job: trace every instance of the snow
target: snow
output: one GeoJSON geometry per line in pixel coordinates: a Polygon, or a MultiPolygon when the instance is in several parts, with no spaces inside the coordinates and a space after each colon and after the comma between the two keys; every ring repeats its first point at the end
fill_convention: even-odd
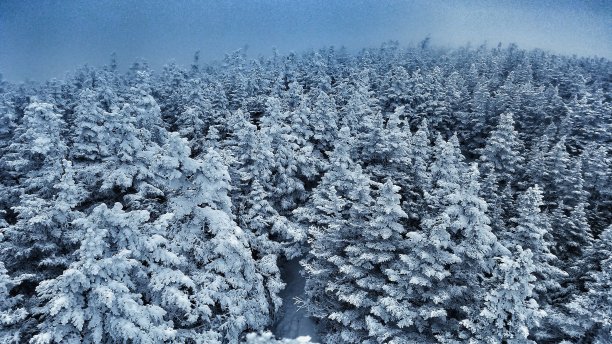
{"type": "Polygon", "coordinates": [[[317,326],[313,319],[308,317],[306,309],[300,307],[296,303],[296,299],[305,300],[306,296],[304,292],[305,282],[305,278],[301,275],[302,268],[299,263],[299,257],[286,262],[280,268],[281,272],[281,276],[286,285],[285,289],[279,293],[283,301],[280,311],[280,316],[276,323],[272,326],[272,331],[277,337],[294,339],[295,338],[308,336],[314,342],[321,341],[317,331],[317,326]]]}

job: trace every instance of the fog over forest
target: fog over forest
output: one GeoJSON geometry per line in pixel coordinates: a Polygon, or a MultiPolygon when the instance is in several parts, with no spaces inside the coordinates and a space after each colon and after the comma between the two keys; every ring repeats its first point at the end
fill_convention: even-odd
{"type": "Polygon", "coordinates": [[[220,60],[227,53],[248,45],[250,55],[270,54],[275,46],[281,53],[299,52],[331,45],[347,47],[354,50],[377,46],[384,41],[396,40],[403,44],[416,43],[429,35],[435,45],[463,46],[469,42],[477,46],[485,42],[491,45],[516,43],[523,48],[540,48],[571,55],[612,57],[612,2],[604,0],[573,1],[569,0],[516,1],[484,0],[453,1],[447,0],[426,1],[322,0],[289,1],[284,0],[226,1],[197,0],[174,1],[153,0],[149,1],[129,0],[77,1],[42,0],[38,1],[4,0],[0,3],[0,73],[13,82],[26,79],[43,80],[53,77],[60,78],[75,66],[86,64],[99,66],[108,62],[110,54],[116,52],[121,68],[125,69],[137,58],[145,58],[156,71],[171,60],[188,65],[194,52],[200,49],[203,61],[220,60]]]}

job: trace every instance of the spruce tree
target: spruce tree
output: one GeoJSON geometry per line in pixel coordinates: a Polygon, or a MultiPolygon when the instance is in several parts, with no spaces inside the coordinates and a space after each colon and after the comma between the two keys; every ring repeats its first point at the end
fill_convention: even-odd
{"type": "Polygon", "coordinates": [[[46,303],[41,310],[42,320],[39,326],[40,332],[32,339],[31,343],[71,343],[90,342],[94,343],[132,341],[136,343],[150,343],[168,341],[176,336],[171,323],[165,320],[166,311],[158,305],[147,303],[138,289],[139,278],[146,267],[138,260],[139,250],[146,252],[146,247],[142,246],[144,238],[141,229],[148,220],[149,215],[146,211],[124,212],[120,204],[116,204],[111,210],[105,205],[96,206],[88,217],[76,220],[75,224],[81,229],[83,237],[77,260],[68,267],[60,276],[43,282],[37,288],[37,293],[46,303]]]}
{"type": "Polygon", "coordinates": [[[514,226],[507,234],[503,241],[509,247],[513,247],[519,245],[525,250],[529,249],[532,254],[532,259],[534,267],[533,274],[536,278],[534,282],[534,297],[540,304],[543,307],[550,305],[552,293],[560,291],[560,283],[568,274],[559,268],[560,260],[550,251],[553,245],[550,225],[547,214],[542,212],[543,202],[542,190],[537,186],[530,188],[519,196],[517,207],[517,217],[512,219],[514,226]]]}
{"type": "Polygon", "coordinates": [[[497,262],[490,281],[492,288],[486,293],[484,306],[480,314],[480,321],[475,328],[476,338],[484,342],[499,343],[536,343],[529,339],[530,332],[539,325],[539,321],[546,313],[539,309],[539,305],[533,297],[533,289],[536,278],[533,274],[534,270],[531,251],[523,249],[517,245],[512,256],[503,256],[496,258],[497,262]]]}
{"type": "MultiPolygon", "coordinates": [[[[198,329],[187,333],[189,338],[196,338],[200,335],[212,331],[220,334],[228,343],[236,343],[240,334],[247,329],[259,330],[269,323],[271,313],[278,304],[269,305],[263,278],[249,248],[248,236],[235,222],[231,209],[232,205],[229,196],[230,182],[228,170],[218,153],[211,149],[199,160],[190,159],[185,153],[177,157],[181,167],[178,174],[174,173],[170,176],[169,205],[174,216],[172,224],[174,250],[185,257],[188,263],[185,272],[193,281],[195,285],[193,298],[197,309],[197,318],[195,325],[198,329]]],[[[278,280],[278,273],[271,277],[278,280]]],[[[277,286],[272,292],[279,291],[277,286]]]]}
{"type": "Polygon", "coordinates": [[[597,240],[590,251],[591,258],[594,264],[594,270],[589,270],[590,280],[586,285],[587,289],[586,293],[576,295],[571,303],[567,306],[573,316],[576,319],[579,326],[576,335],[597,344],[607,344],[612,336],[612,296],[609,289],[612,288],[612,226],[608,226],[597,240]]]}
{"type": "Polygon", "coordinates": [[[483,173],[496,173],[498,177],[498,182],[502,187],[507,184],[514,185],[517,176],[522,174],[521,167],[523,163],[523,159],[520,154],[522,148],[522,144],[517,137],[518,135],[514,128],[514,121],[512,113],[505,113],[500,116],[498,125],[491,133],[482,152],[480,159],[483,173]]]}
{"type": "Polygon", "coordinates": [[[3,262],[0,262],[0,295],[1,299],[0,304],[0,340],[4,343],[18,343],[22,338],[24,340],[22,331],[26,329],[24,321],[28,315],[28,311],[22,306],[23,302],[21,295],[17,296],[11,295],[11,291],[19,282],[9,276],[3,262]]]}

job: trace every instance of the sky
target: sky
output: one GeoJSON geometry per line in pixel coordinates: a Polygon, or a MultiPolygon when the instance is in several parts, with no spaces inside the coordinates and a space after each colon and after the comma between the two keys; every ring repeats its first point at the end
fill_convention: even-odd
{"type": "Polygon", "coordinates": [[[563,54],[612,58],[612,0],[464,0],[217,0],[0,0],[0,73],[9,81],[40,80],[63,77],[65,73],[85,64],[99,66],[109,63],[111,53],[116,52],[120,67],[126,68],[138,58],[144,58],[156,71],[169,62],[189,65],[195,51],[200,50],[202,61],[220,60],[227,53],[248,45],[249,56],[268,55],[276,47],[281,53],[300,52],[332,45],[343,46],[355,50],[366,47],[375,47],[388,40],[396,40],[405,45],[417,42],[430,35],[432,45],[445,46],[479,45],[485,42],[491,45],[515,43],[524,48],[539,48],[563,54]]]}

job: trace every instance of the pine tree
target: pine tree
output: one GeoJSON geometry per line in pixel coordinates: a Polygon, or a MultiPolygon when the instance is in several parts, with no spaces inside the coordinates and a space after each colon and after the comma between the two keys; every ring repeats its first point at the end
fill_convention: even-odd
{"type": "Polygon", "coordinates": [[[308,145],[300,146],[298,137],[289,125],[289,113],[282,109],[279,99],[274,98],[268,98],[266,115],[262,120],[262,133],[270,138],[275,160],[271,181],[272,187],[269,191],[271,195],[271,200],[279,210],[288,211],[293,210],[299,202],[303,200],[305,195],[304,180],[313,177],[317,171],[317,164],[312,158],[312,146],[308,145]]]}
{"type": "MultiPolygon", "coordinates": [[[[82,185],[75,183],[75,172],[70,161],[64,160],[62,165],[63,173],[50,190],[56,194],[49,199],[39,194],[23,194],[20,203],[13,208],[18,214],[18,221],[13,225],[6,228],[5,234],[7,241],[2,246],[3,260],[9,269],[20,274],[33,274],[29,277],[35,277],[30,281],[35,284],[41,280],[55,275],[68,265],[74,248],[76,237],[71,222],[82,215],[74,209],[86,198],[87,194],[82,185]],[[42,268],[43,272],[35,273],[42,268]]],[[[24,281],[31,280],[27,276],[24,281]]]]}
{"type": "Polygon", "coordinates": [[[139,137],[135,118],[131,115],[130,106],[126,105],[116,112],[109,114],[109,118],[105,123],[105,130],[112,134],[108,143],[111,158],[107,159],[104,168],[108,173],[103,173],[101,188],[102,191],[118,188],[125,190],[135,185],[148,174],[147,168],[150,164],[147,153],[151,152],[155,147],[155,145],[145,146],[149,142],[144,142],[139,137]]]}
{"type": "Polygon", "coordinates": [[[147,143],[151,141],[158,143],[161,141],[164,131],[162,119],[161,110],[156,100],[151,95],[149,88],[145,84],[130,88],[128,96],[128,103],[122,108],[124,115],[133,117],[135,125],[137,129],[136,134],[139,139],[147,143]]]}
{"type": "Polygon", "coordinates": [[[381,101],[382,108],[388,110],[407,105],[409,102],[409,84],[410,76],[406,70],[406,69],[401,66],[396,66],[387,72],[383,82],[386,87],[383,98],[381,101]]]}
{"type": "Polygon", "coordinates": [[[424,220],[420,231],[407,232],[405,245],[410,249],[405,253],[400,254],[399,259],[392,264],[390,268],[385,271],[390,282],[384,288],[387,296],[382,297],[379,302],[385,313],[376,309],[381,315],[388,314],[388,323],[393,323],[399,329],[392,339],[396,342],[433,342],[437,336],[446,336],[452,330],[449,322],[447,309],[452,298],[457,297],[461,292],[460,288],[452,287],[448,281],[450,275],[449,266],[460,263],[460,258],[452,252],[451,234],[448,230],[450,219],[445,213],[436,218],[424,220]],[[429,257],[425,261],[420,257],[429,257]]]}
{"type": "Polygon", "coordinates": [[[584,254],[584,250],[592,244],[593,238],[590,227],[587,221],[584,203],[579,203],[570,213],[566,221],[557,221],[565,225],[560,228],[556,228],[555,232],[557,241],[556,251],[558,255],[563,261],[567,268],[581,269],[577,266],[573,266],[578,259],[584,254]]]}
{"type": "Polygon", "coordinates": [[[183,98],[185,97],[186,90],[186,86],[188,82],[188,77],[186,71],[175,63],[170,63],[164,66],[158,78],[158,81],[154,87],[153,95],[159,100],[160,109],[164,119],[168,123],[172,125],[177,119],[184,106],[183,98]]]}
{"type": "Polygon", "coordinates": [[[369,130],[357,131],[356,134],[356,149],[358,153],[358,160],[363,162],[366,165],[374,165],[381,164],[385,162],[383,155],[385,142],[384,127],[384,120],[381,112],[375,112],[361,118],[361,125],[369,130]]]}
{"type": "Polygon", "coordinates": [[[469,136],[465,139],[468,149],[472,151],[485,145],[485,134],[488,134],[491,130],[491,121],[490,110],[492,101],[490,93],[487,78],[479,77],[475,86],[469,106],[469,111],[466,111],[463,115],[464,118],[460,118],[460,123],[469,136]]]}
{"type": "MultiPolygon", "coordinates": [[[[8,226],[7,217],[7,212],[10,212],[10,206],[17,197],[18,192],[11,185],[16,182],[12,180],[10,170],[7,165],[10,160],[6,158],[9,152],[8,148],[13,139],[16,127],[17,114],[15,112],[15,107],[13,103],[7,99],[9,95],[8,93],[0,98],[0,184],[0,228],[8,226]]],[[[0,84],[2,84],[1,79],[0,84]]]]}
{"type": "Polygon", "coordinates": [[[487,214],[487,204],[479,195],[480,188],[478,167],[474,163],[463,174],[464,183],[458,194],[446,194],[447,207],[444,211],[448,214],[451,220],[451,230],[455,235],[457,242],[454,252],[461,256],[462,262],[458,269],[454,271],[456,277],[467,281],[476,276],[487,273],[490,269],[490,259],[501,249],[498,245],[496,236],[492,232],[487,214]]]}
{"type": "Polygon", "coordinates": [[[408,176],[405,172],[411,169],[412,157],[411,146],[412,136],[410,130],[401,118],[404,112],[404,108],[400,107],[390,114],[385,121],[380,112],[372,117],[377,124],[368,125],[371,130],[359,136],[361,143],[357,144],[362,146],[361,152],[362,156],[359,160],[365,165],[370,173],[379,180],[384,180],[387,178],[392,178],[402,185],[409,185],[408,176]]]}
{"type": "Polygon", "coordinates": [[[435,216],[436,212],[442,210],[446,202],[445,197],[457,191],[460,187],[461,175],[466,170],[465,160],[460,151],[456,135],[447,142],[442,139],[441,135],[437,135],[435,145],[433,152],[435,158],[431,163],[428,169],[430,173],[432,185],[425,195],[431,216],[435,216]]]}
{"type": "Polygon", "coordinates": [[[268,196],[263,187],[256,179],[252,183],[250,192],[246,198],[245,203],[242,207],[244,213],[240,218],[242,227],[247,230],[251,231],[254,236],[250,241],[252,249],[257,251],[261,255],[268,253],[283,254],[290,258],[294,257],[299,254],[300,250],[299,245],[305,238],[304,232],[285,217],[279,214],[271,205],[267,200],[268,196]]]}
{"type": "MultiPolygon", "coordinates": [[[[78,246],[78,236],[71,221],[82,216],[75,208],[88,196],[81,186],[75,182],[75,172],[70,162],[64,159],[56,172],[56,163],[50,154],[49,160],[43,161],[38,171],[34,170],[28,173],[37,174],[44,171],[49,174],[39,177],[52,185],[33,185],[22,192],[20,201],[12,208],[17,215],[14,222],[2,230],[6,238],[0,243],[1,251],[1,259],[12,276],[15,276],[15,284],[11,291],[14,296],[11,300],[20,302],[16,306],[16,317],[24,311],[32,315],[42,302],[33,292],[43,279],[53,278],[62,273],[74,259],[74,252],[78,246]]],[[[20,329],[13,328],[20,341],[29,339],[38,322],[38,317],[29,316],[21,321],[20,329]]],[[[36,180],[38,176],[31,179],[36,180]]]]}
{"type": "Polygon", "coordinates": [[[563,201],[565,206],[569,209],[584,201],[586,196],[582,188],[584,184],[582,177],[581,167],[577,159],[575,162],[570,156],[566,146],[566,138],[562,137],[551,149],[545,157],[544,182],[545,200],[547,205],[552,209],[559,201],[563,201]]]}
{"type": "MultiPolygon", "coordinates": [[[[230,166],[230,172],[236,183],[239,181],[244,184],[256,179],[267,191],[272,190],[271,180],[272,172],[275,163],[273,154],[271,138],[257,129],[257,127],[249,122],[242,111],[236,111],[234,118],[233,129],[229,139],[225,141],[230,151],[235,158],[235,164],[230,166]]],[[[235,184],[235,193],[239,193],[243,198],[249,191],[248,186],[242,185],[238,188],[235,184]]]]}
{"type": "Polygon", "coordinates": [[[417,131],[413,136],[412,143],[412,167],[410,171],[410,178],[412,181],[411,186],[410,197],[411,203],[415,203],[416,213],[419,218],[423,216],[425,211],[425,207],[423,195],[427,192],[429,192],[431,187],[431,176],[428,170],[432,157],[432,149],[430,141],[427,120],[423,119],[417,131]]]}
{"type": "Polygon", "coordinates": [[[343,268],[352,270],[351,274],[355,279],[355,290],[351,293],[354,299],[362,298],[361,304],[370,308],[361,310],[360,317],[364,317],[368,332],[367,341],[384,341],[389,337],[390,333],[385,323],[388,319],[383,308],[377,305],[377,301],[384,293],[384,286],[387,282],[384,272],[391,262],[397,258],[397,253],[401,248],[402,234],[405,230],[400,221],[408,216],[401,208],[399,192],[400,188],[394,185],[391,180],[387,180],[380,188],[375,202],[371,210],[372,214],[368,224],[362,228],[357,240],[345,248],[350,267],[346,264],[343,268]]]}
{"type": "Polygon", "coordinates": [[[543,135],[537,142],[533,142],[529,151],[526,155],[528,158],[525,169],[525,181],[519,182],[521,189],[527,189],[531,185],[539,185],[546,189],[548,184],[545,178],[546,168],[542,167],[546,165],[546,157],[549,151],[550,147],[549,137],[547,135],[543,135]]]}
{"type": "Polygon", "coordinates": [[[444,72],[440,67],[436,66],[423,77],[423,83],[415,90],[420,96],[419,102],[415,108],[416,112],[429,119],[431,127],[448,136],[454,126],[454,120],[451,114],[451,101],[447,95],[447,93],[453,94],[453,90],[445,90],[445,86],[451,85],[444,85],[444,72]]]}
{"type": "MultiPolygon", "coordinates": [[[[374,304],[375,300],[368,296],[368,292],[360,284],[367,288],[367,274],[359,264],[354,264],[351,251],[355,250],[354,245],[361,245],[360,233],[363,229],[360,224],[368,222],[372,201],[370,190],[370,180],[362,171],[358,164],[348,177],[352,180],[350,188],[344,189],[339,186],[337,188],[347,201],[340,218],[336,218],[330,226],[322,229],[326,234],[320,235],[315,228],[313,232],[314,240],[326,240],[326,244],[313,243],[313,246],[325,245],[328,249],[323,256],[311,257],[327,269],[324,281],[326,300],[321,300],[327,309],[325,315],[321,320],[328,332],[327,341],[346,343],[366,341],[368,336],[368,326],[364,315],[374,304]]],[[[321,309],[321,304],[316,306],[321,309]]],[[[320,299],[320,295],[315,300],[320,299]]]]}
{"type": "MultiPolygon", "coordinates": [[[[330,158],[330,169],[324,174],[320,183],[313,191],[310,202],[305,206],[295,211],[296,215],[309,229],[312,244],[311,249],[304,261],[305,270],[309,276],[306,286],[309,298],[308,303],[311,314],[320,319],[327,332],[326,340],[341,343],[368,340],[368,327],[365,317],[375,300],[368,277],[368,271],[375,268],[373,264],[377,258],[360,250],[375,250],[374,241],[368,249],[362,248],[364,236],[371,228],[360,225],[369,221],[373,202],[370,192],[371,182],[358,164],[354,163],[349,154],[352,142],[349,129],[344,126],[339,133],[339,140],[330,158]]],[[[395,216],[402,216],[401,208],[393,207],[395,216]]],[[[397,196],[388,195],[389,201],[398,200],[397,196]]],[[[369,238],[381,241],[373,232],[369,238]]],[[[389,185],[390,189],[387,194],[393,190],[393,186],[389,185]]],[[[399,230],[395,225],[391,225],[394,230],[399,230]]]]}
{"type": "Polygon", "coordinates": [[[351,85],[345,104],[339,104],[342,105],[340,113],[341,118],[340,123],[342,127],[347,126],[356,136],[362,129],[367,130],[367,127],[363,125],[362,120],[368,116],[376,113],[378,109],[377,102],[372,91],[371,92],[369,83],[370,79],[368,75],[369,71],[366,69],[361,71],[354,77],[354,85],[351,85]]]}

